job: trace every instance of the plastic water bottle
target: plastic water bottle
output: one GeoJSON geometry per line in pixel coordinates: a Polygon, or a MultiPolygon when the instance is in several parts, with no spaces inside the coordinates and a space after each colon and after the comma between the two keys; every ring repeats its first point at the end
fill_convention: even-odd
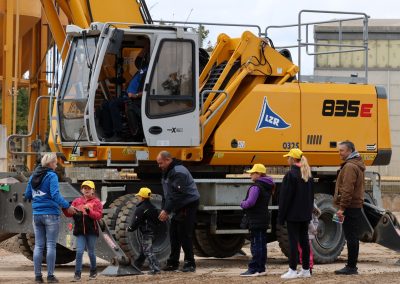
{"type": "Polygon", "coordinates": [[[344,220],[344,216],[340,217],[335,213],[333,216],[332,221],[337,223],[342,224],[344,220]]]}

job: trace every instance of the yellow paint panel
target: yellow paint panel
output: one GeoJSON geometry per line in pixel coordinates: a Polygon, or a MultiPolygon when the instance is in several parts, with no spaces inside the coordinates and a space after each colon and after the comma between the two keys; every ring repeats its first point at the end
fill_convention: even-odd
{"type": "Polygon", "coordinates": [[[228,115],[222,124],[217,129],[215,133],[214,140],[215,144],[214,148],[216,152],[223,151],[285,151],[283,143],[296,143],[300,142],[300,97],[298,84],[285,84],[280,86],[274,85],[258,85],[249,93],[235,109],[227,110],[228,115]],[[267,117],[261,115],[263,110],[264,98],[267,99],[269,107],[275,115],[267,118],[272,122],[263,125],[277,124],[280,126],[284,125],[282,121],[278,122],[273,119],[279,117],[290,126],[284,129],[276,128],[262,128],[257,130],[260,120],[267,117]],[[237,141],[238,147],[232,147],[233,141],[237,141]]]}
{"type": "Polygon", "coordinates": [[[90,3],[92,12],[93,20],[99,22],[115,22],[138,23],[143,23],[143,19],[140,13],[139,5],[136,1],[128,0],[115,0],[111,1],[107,0],[91,0],[90,3]]]}
{"type": "MultiPolygon", "coordinates": [[[[377,114],[378,109],[376,92],[374,86],[368,85],[342,84],[300,84],[301,91],[302,129],[302,146],[304,151],[337,151],[336,147],[331,149],[330,142],[337,142],[345,140],[350,140],[354,142],[357,148],[361,151],[367,151],[367,145],[377,144],[377,114]],[[350,100],[358,102],[358,117],[340,116],[342,103],[338,103],[338,99],[344,101],[347,106],[350,100]],[[323,114],[323,106],[327,99],[335,102],[333,109],[335,115],[330,116],[326,115],[330,111],[326,111],[325,116],[323,114]],[[363,104],[372,104],[371,113],[371,117],[361,117],[361,109],[363,104]],[[307,141],[308,135],[322,135],[322,140],[320,144],[316,144],[315,141],[307,141]]],[[[345,112],[347,115],[348,109],[346,106],[345,112]]]]}
{"type": "MultiPolygon", "coordinates": [[[[351,68],[353,65],[353,52],[345,52],[340,54],[340,66],[346,68],[351,68]]],[[[346,40],[341,42],[343,43],[341,44],[350,45],[356,44],[354,42],[349,40],[346,40]]],[[[341,50],[348,50],[353,49],[355,48],[344,47],[343,46],[341,50]]]]}

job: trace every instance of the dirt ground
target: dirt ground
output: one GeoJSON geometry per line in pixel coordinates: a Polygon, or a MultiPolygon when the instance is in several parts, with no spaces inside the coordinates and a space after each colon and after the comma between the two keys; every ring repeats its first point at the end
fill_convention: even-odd
{"type": "MultiPolygon", "coordinates": [[[[166,272],[156,276],[141,275],[137,276],[112,277],[100,276],[94,281],[88,281],[88,259],[86,254],[84,260],[84,271],[82,279],[82,283],[89,282],[98,284],[119,282],[123,283],[132,283],[136,282],[145,283],[217,283],[221,284],[228,283],[241,283],[245,282],[258,283],[322,283],[326,284],[335,283],[400,283],[400,265],[395,264],[400,259],[400,254],[382,247],[376,244],[360,244],[359,269],[360,275],[354,276],[335,276],[333,271],[344,266],[347,255],[346,247],[336,263],[325,265],[315,265],[311,279],[296,279],[284,281],[280,279],[280,275],[288,270],[287,258],[281,252],[277,242],[268,244],[268,256],[267,265],[268,275],[249,279],[237,276],[246,269],[248,261],[251,256],[248,247],[243,247],[246,256],[237,256],[225,259],[203,258],[197,258],[197,273],[166,272]]],[[[17,252],[12,239],[0,245],[0,283],[32,283],[33,277],[33,263],[17,252]]],[[[59,278],[61,283],[69,283],[73,277],[74,263],[56,267],[55,275],[59,278]]],[[[99,270],[102,270],[109,264],[103,260],[98,259],[99,270]]],[[[46,276],[45,267],[44,266],[43,271],[46,276]]],[[[399,218],[400,214],[396,214],[399,218]]]]}

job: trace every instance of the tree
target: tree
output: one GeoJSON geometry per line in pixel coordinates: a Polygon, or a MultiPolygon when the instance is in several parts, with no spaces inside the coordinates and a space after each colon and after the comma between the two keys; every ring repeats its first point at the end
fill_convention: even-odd
{"type": "Polygon", "coordinates": [[[200,41],[199,43],[200,47],[203,47],[203,43],[206,39],[208,37],[209,31],[210,30],[206,29],[205,28],[201,23],[196,30],[197,31],[199,35],[200,41]]]}

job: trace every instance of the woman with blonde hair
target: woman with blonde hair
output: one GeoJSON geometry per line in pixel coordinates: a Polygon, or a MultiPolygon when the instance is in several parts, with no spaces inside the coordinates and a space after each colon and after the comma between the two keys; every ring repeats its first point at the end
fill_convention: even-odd
{"type": "Polygon", "coordinates": [[[278,223],[283,226],[286,222],[289,238],[290,249],[289,262],[289,270],[280,277],[286,279],[301,277],[311,277],[310,268],[310,249],[308,235],[308,226],[312,218],[312,214],[314,201],[313,185],[313,181],[310,167],[306,158],[301,150],[296,148],[290,150],[290,152],[283,156],[288,158],[288,162],[290,169],[284,176],[280,190],[279,197],[279,208],[278,223]],[[298,252],[298,242],[302,250],[302,270],[297,274],[298,252]]]}
{"type": "Polygon", "coordinates": [[[47,272],[47,283],[59,283],[58,279],[54,276],[54,272],[56,256],[56,246],[58,239],[60,219],[60,207],[67,210],[71,214],[75,213],[75,209],[66,201],[60,193],[59,188],[58,178],[55,172],[57,165],[57,157],[55,153],[48,153],[43,155],[40,165],[35,170],[29,180],[25,193],[25,199],[32,200],[33,218],[33,226],[35,237],[35,243],[33,255],[35,278],[35,283],[44,283],[41,272],[41,268],[43,257],[43,253],[45,245],[47,250],[46,254],[47,272]]]}

